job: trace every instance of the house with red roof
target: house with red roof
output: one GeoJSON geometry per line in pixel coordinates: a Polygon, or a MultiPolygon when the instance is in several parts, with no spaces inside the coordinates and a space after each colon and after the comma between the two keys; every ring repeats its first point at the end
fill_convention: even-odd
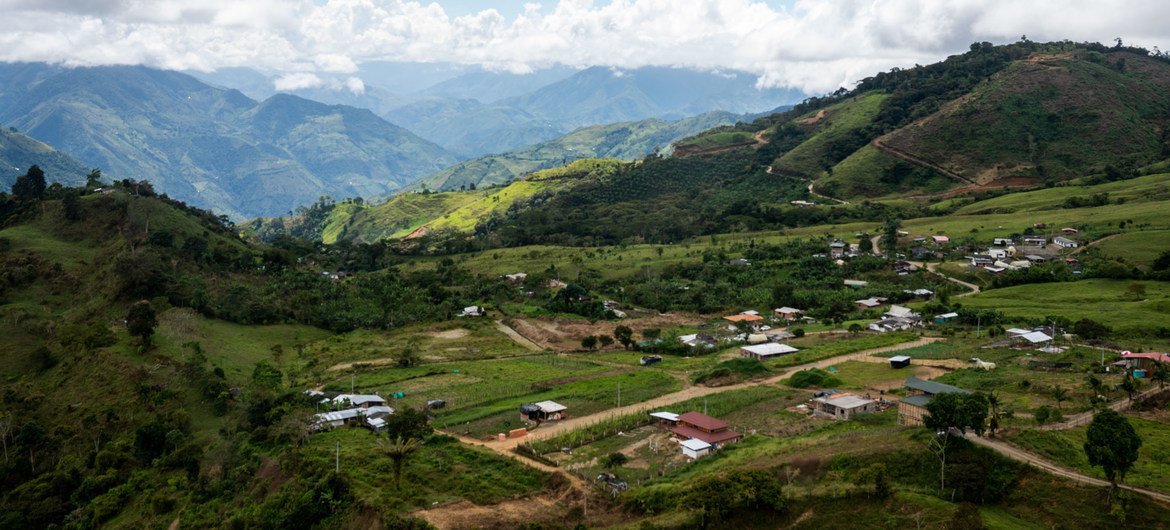
{"type": "Polygon", "coordinates": [[[1122,360],[1128,369],[1133,370],[1143,370],[1147,373],[1152,373],[1156,368],[1159,363],[1165,364],[1170,363],[1170,354],[1150,352],[1144,353],[1136,353],[1125,351],[1122,354],[1122,360]]]}
{"type": "Polygon", "coordinates": [[[693,440],[700,440],[709,444],[714,448],[739,441],[743,435],[730,429],[726,422],[697,412],[688,412],[678,416],[678,424],[668,429],[682,441],[693,440]]]}

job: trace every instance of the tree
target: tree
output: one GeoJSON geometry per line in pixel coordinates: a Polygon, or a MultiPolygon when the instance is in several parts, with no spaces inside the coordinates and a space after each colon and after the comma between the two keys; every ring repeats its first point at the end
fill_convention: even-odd
{"type": "Polygon", "coordinates": [[[588,335],[581,340],[582,347],[588,350],[593,350],[597,345],[599,341],[598,337],[593,335],[588,335]]]}
{"type": "Polygon", "coordinates": [[[70,221],[77,221],[81,219],[80,202],[77,193],[70,190],[67,190],[62,197],[63,214],[66,219],[70,221]]]}
{"type": "Polygon", "coordinates": [[[1132,400],[1137,390],[1137,383],[1128,372],[1127,372],[1122,382],[1116,386],[1118,389],[1124,391],[1129,399],[1132,400]]]}
{"type": "Polygon", "coordinates": [[[859,250],[863,253],[870,253],[873,249],[873,245],[872,240],[868,237],[862,236],[859,241],[859,250]]]}
{"type": "Polygon", "coordinates": [[[1102,467],[1106,477],[1110,482],[1109,503],[1111,503],[1119,481],[1123,482],[1126,475],[1138,458],[1142,441],[1129,421],[1117,412],[1110,409],[1106,409],[1096,413],[1087,430],[1087,440],[1084,445],[1084,451],[1091,465],[1102,467]]]}
{"type": "Polygon", "coordinates": [[[602,349],[608,348],[610,346],[614,343],[614,338],[609,335],[598,335],[598,341],[602,349]]]}
{"type": "Polygon", "coordinates": [[[1052,391],[1052,398],[1056,401],[1058,405],[1058,409],[1062,409],[1062,402],[1068,400],[1069,396],[1067,390],[1059,386],[1055,386],[1052,391]]]}
{"type": "Polygon", "coordinates": [[[621,466],[628,462],[628,457],[624,454],[620,452],[612,452],[603,459],[603,467],[610,469],[621,466]]]}
{"type": "Polygon", "coordinates": [[[263,387],[271,389],[275,389],[279,388],[283,380],[283,373],[278,369],[266,361],[260,361],[254,367],[252,378],[253,382],[263,387]]]}
{"type": "Polygon", "coordinates": [[[400,489],[401,475],[402,470],[407,460],[410,456],[421,448],[421,443],[419,439],[415,438],[405,438],[398,436],[385,442],[379,441],[385,454],[392,460],[395,479],[395,490],[400,489]]]}
{"type": "Polygon", "coordinates": [[[86,179],[86,188],[94,188],[102,186],[103,183],[102,178],[102,174],[101,170],[97,168],[93,168],[87,175],[86,179]]]}
{"type": "Polygon", "coordinates": [[[848,332],[855,335],[861,332],[862,330],[861,326],[857,323],[851,323],[848,329],[848,332]]]}
{"type": "Polygon", "coordinates": [[[624,348],[629,349],[633,343],[633,338],[632,340],[633,333],[632,329],[624,325],[619,325],[614,329],[613,336],[618,342],[622,344],[624,348]]]}
{"type": "Polygon", "coordinates": [[[36,165],[32,165],[28,170],[25,175],[18,177],[12,186],[12,192],[14,196],[23,199],[38,199],[43,196],[46,188],[46,182],[44,172],[36,165]]]}
{"type": "Polygon", "coordinates": [[[1147,292],[1146,285],[1141,283],[1131,283],[1127,288],[1127,293],[1128,297],[1134,300],[1142,300],[1146,298],[1147,292]]]}
{"type": "Polygon", "coordinates": [[[989,416],[988,429],[993,437],[994,436],[999,427],[1002,416],[1002,399],[992,391],[987,397],[989,408],[989,416]]]}
{"type": "Polygon", "coordinates": [[[1152,264],[1151,269],[1156,272],[1170,270],[1170,250],[1166,250],[1159,254],[1152,264]]]}
{"type": "Polygon", "coordinates": [[[396,438],[421,439],[427,438],[433,431],[426,413],[421,409],[409,407],[403,407],[393,414],[386,418],[386,432],[391,440],[396,438]]]}
{"type": "Polygon", "coordinates": [[[889,219],[885,224],[882,245],[885,253],[892,257],[895,254],[898,240],[898,233],[901,226],[900,220],[896,219],[889,219]]]}
{"type": "Polygon", "coordinates": [[[1073,324],[1073,333],[1086,340],[1092,340],[1102,338],[1108,335],[1112,332],[1111,328],[1105,325],[1087,318],[1082,318],[1073,324]]]}
{"type": "Polygon", "coordinates": [[[976,393],[942,393],[934,396],[927,405],[928,415],[924,420],[925,426],[936,431],[947,432],[953,429],[957,430],[964,434],[968,428],[978,435],[982,435],[988,412],[988,400],[985,395],[976,393]]]}
{"type": "Polygon", "coordinates": [[[653,341],[659,339],[661,336],[662,330],[659,328],[648,328],[642,331],[642,336],[647,340],[653,341]]]}
{"type": "Polygon", "coordinates": [[[149,350],[151,345],[151,340],[157,321],[155,310],[148,301],[142,300],[132,305],[127,316],[127,327],[131,335],[141,339],[144,350],[149,350]]]}
{"type": "Polygon", "coordinates": [[[1159,389],[1164,389],[1167,379],[1170,379],[1170,370],[1166,367],[1165,363],[1157,362],[1154,367],[1153,373],[1151,375],[1151,380],[1156,381],[1159,385],[1159,389]]]}

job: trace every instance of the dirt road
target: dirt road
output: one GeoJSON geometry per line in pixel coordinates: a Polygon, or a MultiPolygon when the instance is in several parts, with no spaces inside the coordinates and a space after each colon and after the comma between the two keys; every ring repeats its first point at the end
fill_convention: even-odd
{"type": "MultiPolygon", "coordinates": [[[[1073,470],[1068,469],[1053,463],[1037,455],[1025,451],[1015,446],[1003,441],[976,436],[972,433],[968,433],[966,437],[969,441],[993,450],[1011,459],[1029,464],[1054,475],[1090,485],[1109,487],[1109,481],[1088,476],[1073,470]]],[[[1142,488],[1121,484],[1120,488],[1146,495],[1163,504],[1170,504],[1170,495],[1142,488]]]]}
{"type": "Polygon", "coordinates": [[[509,337],[518,344],[532,351],[544,351],[544,348],[525,337],[498,319],[495,323],[497,327],[497,329],[509,337]]]}

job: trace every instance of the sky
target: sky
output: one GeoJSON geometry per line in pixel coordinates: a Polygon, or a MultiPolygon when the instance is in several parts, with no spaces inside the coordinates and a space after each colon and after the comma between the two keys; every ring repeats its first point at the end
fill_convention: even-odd
{"type": "Polygon", "coordinates": [[[1119,36],[1128,44],[1170,50],[1170,2],[1159,0],[569,0],[535,2],[459,0],[0,0],[0,61],[41,61],[71,65],[141,64],[166,69],[211,71],[222,67],[250,67],[275,76],[287,85],[310,85],[324,78],[341,79],[340,88],[361,91],[358,66],[368,61],[449,62],[520,74],[555,65],[631,68],[650,65],[686,67],[705,71],[743,70],[757,76],[759,87],[794,87],[811,94],[825,93],[887,69],[936,62],[978,41],[1011,42],[1026,34],[1033,41],[1066,40],[1108,42],[1119,36]]]}

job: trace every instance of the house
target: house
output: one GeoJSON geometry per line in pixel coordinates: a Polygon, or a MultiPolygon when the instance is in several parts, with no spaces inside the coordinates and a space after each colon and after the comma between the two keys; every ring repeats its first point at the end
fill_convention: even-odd
{"type": "Polygon", "coordinates": [[[363,416],[363,409],[355,408],[347,409],[315,414],[314,428],[319,430],[322,429],[339,427],[357,422],[361,420],[363,416]]]}
{"type": "Polygon", "coordinates": [[[373,406],[382,406],[386,405],[386,400],[376,395],[346,394],[341,394],[332,399],[334,405],[342,405],[348,403],[351,407],[364,409],[373,406]]]}
{"type": "Polygon", "coordinates": [[[1076,248],[1079,246],[1077,242],[1062,236],[1058,236],[1053,239],[1053,243],[1063,248],[1067,249],[1076,248]]]}
{"type": "MultiPolygon", "coordinates": [[[[1128,351],[1122,351],[1122,360],[1126,368],[1137,371],[1145,371],[1143,375],[1152,373],[1156,368],[1159,363],[1170,363],[1170,354],[1162,353],[1135,353],[1128,351]]],[[[1135,377],[1139,375],[1134,373],[1135,377]]]]}
{"type": "Polygon", "coordinates": [[[774,331],[770,331],[766,333],[768,339],[773,342],[785,340],[795,338],[795,334],[791,332],[784,330],[778,330],[774,331]]]}
{"type": "Polygon", "coordinates": [[[1012,337],[1018,342],[1027,345],[1033,345],[1042,344],[1047,342],[1051,342],[1053,338],[1047,334],[1041,331],[1032,331],[1027,333],[1016,335],[1018,336],[1012,337]]]}
{"type": "Polygon", "coordinates": [[[1033,330],[1018,328],[1009,328],[1004,331],[1010,336],[1014,338],[1014,337],[1026,334],[1032,332],[1033,330]]]}
{"type": "Polygon", "coordinates": [[[985,268],[993,265],[994,261],[992,257],[988,255],[973,255],[970,259],[970,266],[978,268],[985,268]]]}
{"type": "Polygon", "coordinates": [[[514,283],[523,283],[526,279],[528,275],[522,272],[517,273],[509,274],[504,276],[509,282],[514,283]]]}
{"type": "Polygon", "coordinates": [[[933,322],[941,324],[948,322],[959,317],[958,313],[954,312],[942,314],[933,317],[933,322]]]}
{"type": "Polygon", "coordinates": [[[462,313],[458,316],[463,317],[483,317],[486,313],[486,309],[481,306],[470,306],[463,308],[462,313]]]}
{"type": "Polygon", "coordinates": [[[786,306],[774,310],[774,315],[779,318],[790,321],[796,320],[804,313],[802,310],[786,306]]]}
{"type": "Polygon", "coordinates": [[[909,330],[919,324],[919,319],[903,318],[884,318],[869,324],[868,329],[872,331],[883,333],[894,331],[904,331],[909,330]]]}
{"type": "Polygon", "coordinates": [[[682,454],[686,457],[695,460],[710,453],[712,449],[712,444],[696,438],[693,438],[680,442],[680,446],[682,450],[682,454]]]}
{"type": "Polygon", "coordinates": [[[913,393],[899,401],[898,408],[899,413],[898,418],[899,425],[910,426],[920,426],[924,424],[924,418],[929,415],[926,407],[935,395],[946,393],[969,393],[969,391],[941,383],[922,380],[915,377],[910,377],[906,381],[904,386],[913,393]]]}
{"type": "Polygon", "coordinates": [[[871,309],[879,307],[883,304],[885,300],[878,297],[872,297],[867,299],[858,300],[854,301],[857,308],[863,310],[867,309],[871,309]]]}
{"type": "Polygon", "coordinates": [[[944,235],[936,235],[932,236],[933,242],[937,245],[941,245],[949,243],[950,241],[949,237],[944,235]]]}
{"type": "Polygon", "coordinates": [[[546,400],[532,404],[525,404],[520,407],[521,418],[533,421],[558,421],[567,417],[567,407],[558,403],[546,400]]]}
{"type": "Polygon", "coordinates": [[[774,356],[795,353],[798,349],[785,344],[775,343],[766,343],[741,347],[741,357],[763,360],[774,356]]]}
{"type": "Polygon", "coordinates": [[[763,317],[757,314],[751,314],[746,312],[740,314],[723,317],[726,320],[733,323],[746,322],[750,323],[763,321],[763,317]]]}
{"type": "Polygon", "coordinates": [[[889,357],[888,361],[890,364],[891,368],[896,369],[904,368],[909,366],[911,362],[911,357],[903,355],[889,357]]]}
{"type": "Polygon", "coordinates": [[[669,429],[679,440],[684,441],[694,439],[698,439],[711,445],[716,450],[719,446],[737,442],[741,439],[743,435],[729,429],[727,422],[696,412],[688,412],[679,416],[679,423],[669,429]]]}
{"type": "Polygon", "coordinates": [[[1009,249],[1001,248],[989,248],[986,253],[986,255],[993,259],[1006,259],[1009,255],[1009,249]]]}
{"type": "Polygon", "coordinates": [[[1074,235],[1079,233],[1079,230],[1075,228],[1069,227],[1065,227],[1061,229],[1062,233],[1067,234],[1074,235]]]}
{"type": "Polygon", "coordinates": [[[900,260],[893,263],[894,271],[900,275],[906,274],[917,271],[918,267],[912,263],[904,260],[900,260]]]}
{"type": "Polygon", "coordinates": [[[762,333],[753,333],[747,335],[746,341],[747,343],[755,345],[764,343],[769,341],[768,336],[762,333]]]}
{"type": "Polygon", "coordinates": [[[804,207],[815,206],[816,202],[811,201],[799,200],[793,200],[789,203],[797,206],[804,207]]]}
{"type": "Polygon", "coordinates": [[[1042,264],[1046,262],[1047,258],[1037,255],[1027,255],[1023,257],[1029,262],[1035,265],[1038,264],[1042,264]]]}
{"type": "Polygon", "coordinates": [[[912,296],[924,298],[929,298],[933,296],[934,292],[930,290],[926,289],[915,289],[913,290],[903,290],[904,294],[912,295],[912,296]]]}
{"type": "Polygon", "coordinates": [[[877,412],[880,404],[875,400],[863,398],[849,393],[843,393],[814,398],[813,414],[817,416],[826,417],[841,420],[849,420],[853,416],[859,414],[877,412]]]}
{"type": "Polygon", "coordinates": [[[923,260],[934,256],[935,252],[934,251],[922,246],[914,246],[910,251],[914,259],[923,260]]]}
{"type": "Polygon", "coordinates": [[[868,285],[868,281],[854,280],[847,280],[849,279],[843,281],[844,285],[855,289],[859,289],[868,285]]]}
{"type": "Polygon", "coordinates": [[[1010,246],[1014,245],[1013,239],[1009,238],[994,238],[992,244],[995,246],[1010,246]]]}
{"type": "Polygon", "coordinates": [[[921,316],[909,308],[898,305],[892,305],[884,316],[891,318],[902,318],[920,320],[921,316]]]}
{"type": "Polygon", "coordinates": [[[561,280],[557,279],[549,279],[545,284],[546,288],[551,289],[562,289],[567,287],[568,285],[567,283],[561,280]]]}
{"type": "Polygon", "coordinates": [[[749,260],[741,258],[737,259],[733,259],[728,262],[729,265],[734,266],[750,266],[751,264],[749,260]]]}
{"type": "Polygon", "coordinates": [[[1027,236],[1023,238],[1023,244],[1029,246],[1043,246],[1047,245],[1048,241],[1047,237],[1037,236],[1027,236]]]}
{"type": "Polygon", "coordinates": [[[835,258],[840,258],[845,256],[846,251],[848,248],[848,244],[843,241],[839,239],[835,239],[829,244],[830,250],[830,257],[835,258]]]}
{"type": "Polygon", "coordinates": [[[679,341],[688,346],[693,347],[698,347],[713,348],[717,343],[716,339],[711,335],[707,334],[689,334],[689,335],[678,336],[679,341]]]}

